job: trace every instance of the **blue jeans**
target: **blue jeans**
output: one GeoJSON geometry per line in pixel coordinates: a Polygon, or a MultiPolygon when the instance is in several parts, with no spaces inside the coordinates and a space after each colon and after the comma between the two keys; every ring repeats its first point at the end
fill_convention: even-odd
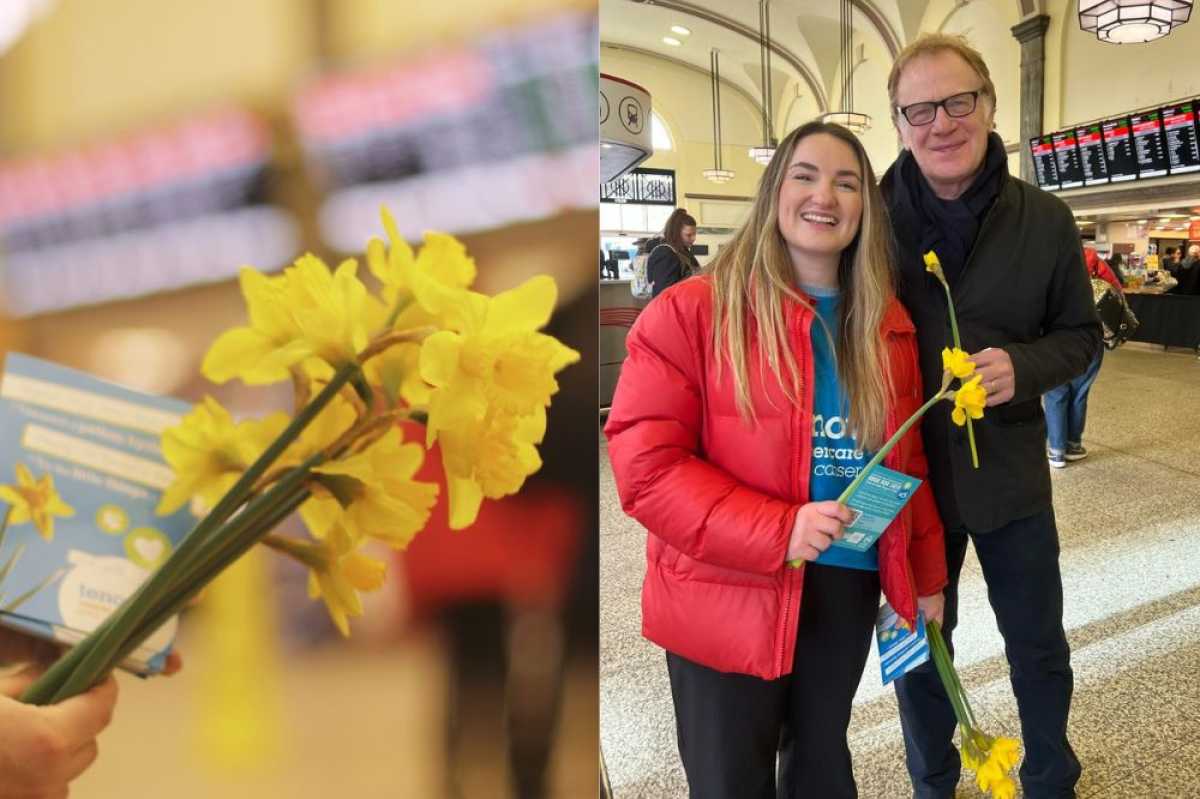
{"type": "MultiPolygon", "coordinates": [[[[1027,799],[1062,799],[1075,796],[1074,788],[1082,769],[1067,739],[1067,723],[1074,684],[1069,649],[1062,623],[1063,603],[1058,537],[1053,512],[1048,510],[979,535],[960,528],[946,531],[945,543],[949,583],[945,589],[944,638],[952,654],[957,614],[959,578],[969,537],[975,546],[1010,668],[1010,681],[1018,706],[1025,757],[1019,775],[1027,799]]],[[[917,799],[951,799],[960,774],[960,757],[952,742],[956,727],[954,712],[932,662],[926,662],[895,682],[906,749],[906,762],[917,799]]],[[[1002,731],[987,729],[994,736],[1002,731]]]]}
{"type": "Polygon", "coordinates": [[[1049,450],[1059,454],[1064,453],[1068,445],[1081,446],[1086,417],[1088,393],[1100,370],[1103,354],[1102,348],[1084,372],[1075,379],[1047,391],[1043,396],[1049,450]]]}

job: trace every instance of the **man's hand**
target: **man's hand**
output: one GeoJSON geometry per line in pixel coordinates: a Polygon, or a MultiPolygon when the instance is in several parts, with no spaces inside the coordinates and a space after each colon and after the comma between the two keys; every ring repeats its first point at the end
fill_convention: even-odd
{"type": "Polygon", "coordinates": [[[1007,402],[1013,398],[1015,390],[1015,376],[1011,359],[1007,352],[1000,348],[990,347],[969,356],[976,366],[975,372],[981,376],[981,384],[987,393],[986,407],[990,407],[1007,402]]]}
{"type": "Polygon", "coordinates": [[[853,519],[853,514],[849,509],[834,500],[808,503],[800,507],[795,519],[786,556],[788,561],[801,559],[809,561],[814,560],[831,545],[833,541],[842,537],[844,524],[849,524],[853,519]]]}
{"type": "Polygon", "coordinates": [[[926,621],[936,621],[940,627],[943,623],[944,609],[944,594],[940,592],[936,594],[917,598],[918,610],[923,611],[926,621]]]}
{"type": "Polygon", "coordinates": [[[39,674],[34,668],[0,679],[0,799],[64,799],[68,794],[68,784],[91,765],[98,753],[96,737],[110,723],[117,696],[117,684],[112,677],[87,692],[54,705],[42,707],[23,704],[14,698],[26,689],[39,674]]]}

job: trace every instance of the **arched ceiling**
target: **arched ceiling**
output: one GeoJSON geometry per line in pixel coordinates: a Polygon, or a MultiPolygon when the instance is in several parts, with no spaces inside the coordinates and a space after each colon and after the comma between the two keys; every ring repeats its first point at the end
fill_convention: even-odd
{"type": "MultiPolygon", "coordinates": [[[[722,79],[761,102],[762,93],[758,31],[758,0],[608,0],[600,4],[601,44],[623,47],[689,64],[708,73],[710,51],[714,46],[721,51],[722,79]],[[690,36],[676,36],[683,44],[677,47],[662,43],[674,24],[690,29],[690,36]]],[[[811,96],[822,111],[837,107],[839,101],[838,76],[840,53],[839,0],[771,0],[772,80],[777,110],[786,89],[794,97],[796,89],[811,96]]],[[[855,49],[863,46],[888,62],[914,33],[930,0],[852,0],[855,49]]]]}

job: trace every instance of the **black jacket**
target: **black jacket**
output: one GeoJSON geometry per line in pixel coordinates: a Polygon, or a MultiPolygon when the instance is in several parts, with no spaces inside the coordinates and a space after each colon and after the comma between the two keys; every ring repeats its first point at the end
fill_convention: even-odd
{"type": "Polygon", "coordinates": [[[699,264],[689,250],[684,250],[680,253],[660,239],[650,242],[653,249],[647,263],[647,278],[653,284],[652,296],[656,297],[667,288],[699,272],[699,264]]]}
{"type": "MultiPolygon", "coordinates": [[[[930,479],[943,519],[950,524],[963,523],[971,532],[984,533],[1051,507],[1051,490],[1046,451],[1046,428],[1040,400],[1042,393],[1083,373],[1101,346],[1101,334],[1077,229],[1069,209],[1060,199],[1006,174],[993,206],[987,211],[965,265],[952,290],[963,348],[970,353],[989,347],[1003,347],[1013,362],[1016,393],[1010,402],[985,410],[984,418],[973,423],[981,468],[972,469],[966,429],[952,425],[949,403],[934,407],[924,417],[922,430],[930,465],[930,479]]],[[[898,160],[885,174],[881,186],[888,203],[897,242],[898,291],[917,328],[924,397],[932,396],[940,386],[942,371],[941,350],[953,344],[945,295],[938,281],[925,270],[918,237],[922,228],[906,188],[897,173],[898,160]]]]}

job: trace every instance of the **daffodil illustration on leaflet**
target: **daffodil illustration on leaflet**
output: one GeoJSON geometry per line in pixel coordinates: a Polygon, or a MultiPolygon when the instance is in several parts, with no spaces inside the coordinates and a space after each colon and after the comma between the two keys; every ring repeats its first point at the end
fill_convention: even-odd
{"type": "Polygon", "coordinates": [[[274,277],[244,267],[239,277],[248,321],[217,337],[201,365],[204,376],[219,384],[236,378],[252,386],[291,380],[295,411],[239,422],[209,396],[162,436],[163,455],[175,474],[157,510],[165,515],[187,505],[205,515],[156,573],[103,625],[56,663],[22,698],[42,705],[81,692],[108,673],[132,648],[257,542],[296,560],[308,569],[310,594],[323,600],[338,630],[349,635],[350,619],[363,613],[360,593],[380,588],[385,578],[385,563],[362,549],[369,541],[403,549],[426,525],[442,486],[415,479],[429,448],[441,448],[451,527],[460,530],[474,523],[483,501],[515,494],[542,464],[538,453],[558,372],[579,360],[580,354],[540,330],[548,323],[558,298],[554,279],[539,275],[493,297],[471,290],[477,268],[461,243],[449,235],[428,232],[416,253],[401,236],[388,210],[382,212],[387,241],[372,239],[366,247],[366,265],[382,287],[376,294],[367,289],[352,258],[331,269],[314,255],[305,255],[274,277]],[[297,511],[309,536],[282,535],[273,529],[297,511]],[[401,422],[425,424],[424,440],[406,438],[401,422]]]}
{"type": "MultiPolygon", "coordinates": [[[[0,501],[7,505],[0,517],[0,551],[2,551],[10,525],[31,523],[46,542],[54,539],[54,517],[67,518],[74,516],[75,510],[62,499],[55,488],[52,476],[48,473],[37,479],[23,463],[17,463],[15,467],[17,482],[13,484],[0,484],[0,501]]],[[[4,584],[24,552],[24,544],[17,544],[0,562],[0,611],[11,613],[62,576],[63,571],[59,570],[45,576],[40,582],[13,598],[9,598],[4,590],[4,584]]]]}

